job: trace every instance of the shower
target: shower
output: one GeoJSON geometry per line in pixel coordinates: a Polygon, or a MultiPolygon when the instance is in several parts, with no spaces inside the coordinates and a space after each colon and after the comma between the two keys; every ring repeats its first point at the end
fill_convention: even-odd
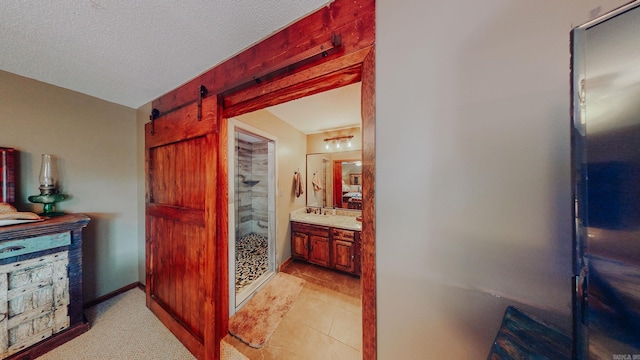
{"type": "Polygon", "coordinates": [[[275,273],[275,198],[274,194],[275,172],[275,141],[265,134],[238,121],[232,121],[229,133],[229,192],[229,209],[230,221],[229,230],[230,276],[229,280],[230,294],[230,314],[234,313],[267,279],[275,273]]]}

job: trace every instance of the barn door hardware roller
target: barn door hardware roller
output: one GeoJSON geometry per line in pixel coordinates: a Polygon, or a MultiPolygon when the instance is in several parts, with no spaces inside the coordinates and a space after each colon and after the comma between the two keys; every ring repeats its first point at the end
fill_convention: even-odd
{"type": "Polygon", "coordinates": [[[154,135],[155,131],[154,121],[158,118],[160,114],[159,110],[154,108],[153,110],[152,108],[151,116],[150,114],[149,118],[151,122],[151,135],[154,135]]]}
{"type": "MultiPolygon", "coordinates": [[[[342,36],[339,32],[339,34],[337,34],[334,32],[332,32],[330,41],[332,46],[335,48],[343,46],[342,45],[342,36]]],[[[327,50],[322,53],[323,57],[329,56],[328,55],[327,50]]]]}
{"type": "Polygon", "coordinates": [[[197,103],[197,107],[198,111],[197,116],[198,121],[201,121],[202,117],[202,100],[208,93],[208,92],[207,88],[203,85],[201,85],[199,89],[199,94],[197,103]]]}

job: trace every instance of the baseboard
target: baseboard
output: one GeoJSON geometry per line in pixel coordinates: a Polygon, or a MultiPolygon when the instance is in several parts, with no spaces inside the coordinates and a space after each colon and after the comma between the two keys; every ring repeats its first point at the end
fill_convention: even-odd
{"type": "Polygon", "coordinates": [[[293,261],[293,259],[294,258],[290,257],[286,260],[279,266],[278,271],[282,271],[282,269],[283,269],[293,261]]]}
{"type": "Polygon", "coordinates": [[[83,306],[83,308],[86,309],[94,306],[112,298],[125,292],[137,287],[145,291],[145,286],[139,282],[134,283],[130,284],[123,287],[114,291],[87,302],[83,306]]]}

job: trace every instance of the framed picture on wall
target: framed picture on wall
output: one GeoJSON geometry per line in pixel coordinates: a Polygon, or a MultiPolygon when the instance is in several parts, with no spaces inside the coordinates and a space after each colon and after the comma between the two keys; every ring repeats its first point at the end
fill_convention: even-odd
{"type": "Polygon", "coordinates": [[[353,185],[360,185],[362,184],[361,179],[362,174],[350,174],[350,184],[353,185]]]}
{"type": "Polygon", "coordinates": [[[0,202],[14,204],[15,202],[15,150],[12,148],[4,148],[0,147],[0,202]]]}

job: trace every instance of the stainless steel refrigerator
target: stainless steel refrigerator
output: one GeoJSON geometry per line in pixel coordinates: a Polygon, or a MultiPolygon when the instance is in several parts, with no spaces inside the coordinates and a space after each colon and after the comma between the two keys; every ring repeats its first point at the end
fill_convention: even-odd
{"type": "Polygon", "coordinates": [[[640,7],[638,2],[634,2],[572,31],[572,158],[575,226],[574,231],[574,354],[577,359],[640,359],[640,7]]]}

